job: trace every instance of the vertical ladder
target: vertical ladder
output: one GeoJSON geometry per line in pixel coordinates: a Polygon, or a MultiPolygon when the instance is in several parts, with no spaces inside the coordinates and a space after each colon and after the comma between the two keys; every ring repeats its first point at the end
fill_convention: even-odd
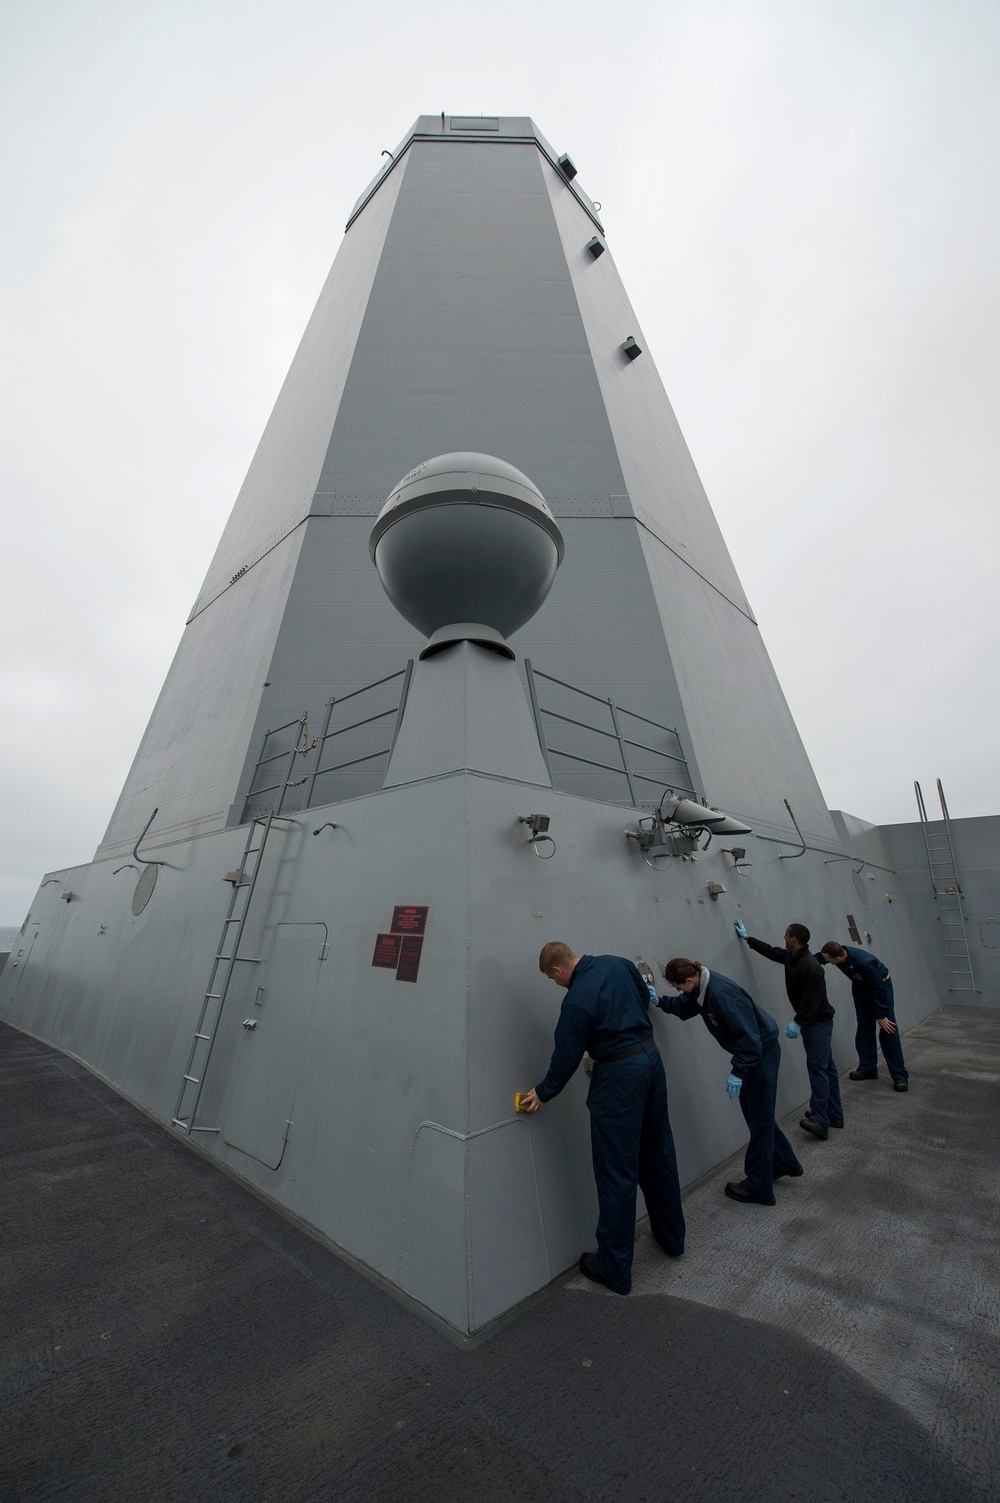
{"type": "Polygon", "coordinates": [[[196,1126],[195,1121],[205,1078],[224,1005],[237,963],[259,963],[239,955],[239,948],[263,853],[274,817],[271,812],[251,822],[227,914],[223,924],[179,1092],[172,1124],[189,1135],[194,1132],[217,1132],[218,1128],[196,1126]]]}
{"type": "Polygon", "coordinates": [[[271,809],[251,820],[243,853],[217,947],[179,1091],[172,1125],[189,1135],[195,1132],[216,1133],[219,1128],[197,1125],[195,1121],[220,1020],[237,964],[259,964],[259,958],[240,956],[239,949],[269,834],[275,822],[294,823],[281,813],[296,756],[304,755],[313,748],[310,744],[298,745],[299,741],[307,742],[307,719],[305,715],[299,720],[303,732],[287,754],[281,778],[272,788],[278,795],[271,809]]]}
{"type": "Polygon", "coordinates": [[[919,781],[914,784],[927,861],[942,931],[950,983],[949,990],[953,992],[977,992],[973,974],[963,906],[963,894],[956,863],[948,810],[941,781],[937,778],[937,787],[942,813],[942,830],[932,830],[927,814],[919,781]]]}

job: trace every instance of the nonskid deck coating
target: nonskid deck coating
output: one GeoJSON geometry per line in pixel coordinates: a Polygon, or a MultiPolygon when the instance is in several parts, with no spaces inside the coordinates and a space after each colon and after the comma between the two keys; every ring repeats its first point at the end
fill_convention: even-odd
{"type": "Polygon", "coordinates": [[[775,1209],[735,1205],[720,1194],[732,1161],[687,1195],[688,1255],[668,1263],[645,1235],[637,1248],[634,1291],[627,1301],[574,1282],[473,1351],[462,1351],[128,1104],[73,1060],[0,1025],[5,1130],[1,1152],[5,1193],[2,1496],[27,1500],[382,1500],[504,1500],[529,1487],[554,1500],[759,1500],[764,1503],[832,1503],[837,1500],[977,1503],[998,1497],[998,1148],[1000,1144],[1000,1013],[947,1006],[906,1036],[912,1090],[896,1096],[887,1081],[844,1084],[847,1127],[820,1144],[789,1126],[807,1174],[781,1183],[775,1209]]]}

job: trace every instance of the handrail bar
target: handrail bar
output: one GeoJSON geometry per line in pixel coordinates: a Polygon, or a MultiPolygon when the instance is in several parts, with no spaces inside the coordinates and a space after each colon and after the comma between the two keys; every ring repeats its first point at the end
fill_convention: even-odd
{"type": "MultiPolygon", "coordinates": [[[[534,676],[557,684],[568,689],[572,692],[591,699],[595,702],[605,706],[609,705],[608,697],[601,697],[555,677],[533,667],[534,676]]],[[[663,725],[624,707],[618,706],[620,712],[651,725],[658,729],[667,730],[673,734],[678,735],[677,729],[663,725]]],[[[555,712],[545,709],[545,713],[554,714],[555,712]]]]}
{"type": "Polygon", "coordinates": [[[626,775],[622,767],[603,763],[566,751],[562,751],[555,747],[550,747],[552,754],[556,756],[562,757],[594,767],[609,771],[624,779],[626,775]]]}
{"type": "Polygon", "coordinates": [[[686,760],[683,756],[665,752],[657,748],[644,743],[633,741],[628,738],[622,737],[623,740],[626,745],[650,752],[657,756],[682,763],[686,770],[687,766],[686,760]]]}
{"type": "Polygon", "coordinates": [[[388,755],[389,748],[384,748],[373,753],[346,761],[317,771],[316,776],[318,778],[354,765],[388,755]]]}
{"type": "Polygon", "coordinates": [[[394,673],[372,683],[337,698],[335,702],[339,705],[358,695],[369,691],[404,675],[406,671],[405,668],[398,670],[394,673]]]}
{"type": "MultiPolygon", "coordinates": [[[[540,705],[541,712],[552,718],[578,727],[613,740],[619,739],[613,730],[607,730],[559,713],[540,705]]],[[[608,701],[600,701],[606,705],[608,701]]]]}
{"type": "Polygon", "coordinates": [[[272,761],[279,760],[287,756],[287,748],[269,756],[259,758],[256,765],[257,770],[272,761]]]}
{"type": "MultiPolygon", "coordinates": [[[[627,781],[627,776],[623,768],[601,763],[577,754],[551,747],[550,750],[554,756],[562,757],[613,773],[627,781]]],[[[633,772],[633,776],[636,780],[648,782],[659,789],[663,787],[662,779],[649,774],[633,772]]],[[[695,791],[683,785],[674,784],[675,790],[694,796],[695,791]]]]}
{"type": "Polygon", "coordinates": [[[345,726],[327,732],[323,739],[323,742],[350,731],[375,722],[391,715],[395,716],[399,710],[395,706],[381,712],[345,726]]]}
{"type": "MultiPolygon", "coordinates": [[[[681,763],[686,767],[687,763],[683,755],[668,753],[646,743],[642,743],[624,735],[618,736],[614,730],[606,730],[555,711],[539,703],[539,710],[552,718],[616,741],[681,763]]],[[[646,721],[659,729],[666,730],[679,738],[678,733],[669,727],[659,726],[654,722],[646,721]]],[[[597,702],[607,705],[607,700],[597,702]]]]}
{"type": "Polygon", "coordinates": [[[293,719],[277,727],[269,729],[265,733],[265,739],[270,736],[278,733],[293,726],[302,724],[302,716],[293,719]]]}

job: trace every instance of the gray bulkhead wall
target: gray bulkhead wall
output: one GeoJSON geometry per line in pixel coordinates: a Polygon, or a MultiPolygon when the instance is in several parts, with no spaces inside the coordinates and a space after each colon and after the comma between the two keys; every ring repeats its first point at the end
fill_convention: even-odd
{"type": "Polygon", "coordinates": [[[155,806],[159,807],[156,832],[180,837],[226,824],[251,747],[255,756],[260,724],[278,725],[266,703],[266,684],[279,628],[294,585],[294,567],[306,537],[307,517],[328,508],[319,479],[382,245],[405,173],[404,160],[343,242],[285,380],[211,564],[98,854],[115,855],[130,848],[155,806]]]}
{"type": "Polygon", "coordinates": [[[703,788],[711,801],[743,815],[759,826],[784,833],[790,829],[782,800],[789,798],[803,831],[826,842],[836,838],[824,800],[717,521],[612,258],[607,253],[595,260],[583,248],[587,231],[586,213],[553,171],[545,178],[590,344],[592,360],[623,472],[626,504],[615,508],[638,519],[644,571],[650,578],[703,788]],[[636,335],[645,353],[630,362],[620,347],[627,334],[636,335]]]}
{"type": "MultiPolygon", "coordinates": [[[[784,1025],[790,1015],[781,968],[751,954],[732,934],[733,917],[775,942],[792,914],[818,937],[843,933],[843,914],[859,908],[851,860],[832,864],[819,852],[781,863],[779,848],[746,837],[754,873],[740,878],[714,842],[696,864],[673,860],[652,871],[624,835],[623,811],[555,790],[530,790],[510,780],[460,773],[344,802],[330,811],[338,827],[313,838],[313,817],[301,816],[271,837],[264,890],[252,911],[243,949],[260,963],[239,970],[210,1067],[199,1120],[221,1129],[200,1143],[242,1178],[460,1331],[476,1331],[570,1266],[592,1239],[596,1213],[582,1070],[543,1114],[515,1118],[511,1095],[542,1078],[563,993],[536,970],[541,942],[560,936],[582,951],[625,953],[653,964],[684,953],[734,977],[784,1025]],[[375,935],[387,928],[395,902],[429,905],[420,972],[413,984],[371,964],[375,935]],[[539,860],[517,818],[527,794],[550,816],[555,852],[539,860]],[[727,888],[716,902],[706,891],[711,878],[727,888]]],[[[40,891],[23,942],[36,945],[0,988],[4,1017],[74,1054],[164,1121],[171,1116],[227,891],[222,874],[237,864],[244,834],[234,828],[150,852],[168,861],[142,914],[129,912],[135,872],[113,877],[109,861],[70,871],[40,891]]],[[[690,1184],[745,1143],[743,1117],[723,1089],[729,1062],[700,1022],[653,1016],[655,1034],[664,1055],[682,1180],[690,1184]]],[[[866,913],[873,948],[893,970],[900,1027],[909,1028],[937,1005],[903,902],[875,901],[866,913]]],[[[807,1099],[808,1088],[802,1044],[782,1039],[781,1113],[807,1099]]],[[[853,1063],[854,1020],[848,983],[832,975],[836,1055],[842,1070],[853,1063]]]]}
{"type": "MultiPolygon", "coordinates": [[[[1000,1006],[1000,815],[949,820],[958,878],[964,897],[962,907],[975,991],[949,991],[956,978],[950,974],[941,920],[928,865],[924,838],[919,821],[877,827],[896,870],[896,886],[908,904],[929,965],[944,1000],[972,1005],[1000,1006]]],[[[927,829],[939,851],[945,840],[945,826],[942,820],[931,820],[927,829]]]]}

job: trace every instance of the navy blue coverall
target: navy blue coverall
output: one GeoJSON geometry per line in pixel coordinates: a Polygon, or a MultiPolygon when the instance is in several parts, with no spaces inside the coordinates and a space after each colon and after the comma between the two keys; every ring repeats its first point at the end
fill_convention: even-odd
{"type": "Polygon", "coordinates": [[[669,1120],[665,1074],[648,1015],[650,992],[633,963],[621,957],[582,955],[575,965],[555,1030],[555,1045],[548,1072],[534,1091],[543,1103],[562,1091],[587,1051],[595,1061],[587,1099],[590,1116],[593,1164],[599,1204],[596,1263],[604,1277],[624,1291],[631,1287],[637,1188],[643,1191],[653,1236],[668,1253],[677,1256],[684,1251],[685,1228],[673,1138],[669,1120]]]}
{"type": "Polygon", "coordinates": [[[908,1082],[898,1029],[891,1034],[878,1027],[878,1019],[885,1018],[895,1023],[893,987],[889,971],[877,957],[858,948],[844,946],[848,958],[839,964],[822,955],[822,962],[833,965],[850,979],[857,1021],[856,1045],[860,1070],[877,1076],[878,1066],[876,1036],[893,1081],[908,1082]]]}
{"type": "Polygon", "coordinates": [[[837,1067],[832,1054],[833,1008],[828,1001],[823,968],[806,947],[793,952],[747,936],[749,948],[784,967],[786,992],[794,1011],[794,1019],[800,1026],[811,1090],[808,1118],[823,1127],[843,1126],[844,1118],[837,1067]]]}
{"type": "Polygon", "coordinates": [[[801,1167],[791,1145],[774,1120],[780,1049],[777,1023],[736,982],[712,970],[701,1001],[697,992],[660,997],[658,1005],[665,1012],[687,1020],[699,1014],[714,1039],[731,1054],[731,1073],[743,1080],[738,1100],[751,1135],[745,1156],[743,1187],[765,1204],[774,1204],[773,1177],[801,1167]]]}

